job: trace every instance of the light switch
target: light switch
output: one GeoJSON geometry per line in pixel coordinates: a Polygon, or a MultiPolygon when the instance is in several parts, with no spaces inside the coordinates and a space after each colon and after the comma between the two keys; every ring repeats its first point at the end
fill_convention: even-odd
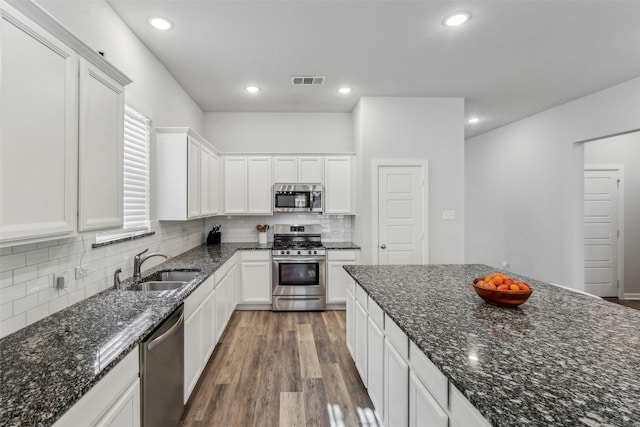
{"type": "Polygon", "coordinates": [[[455,220],[456,218],[456,211],[454,210],[443,210],[442,212],[442,216],[443,220],[455,220]]]}

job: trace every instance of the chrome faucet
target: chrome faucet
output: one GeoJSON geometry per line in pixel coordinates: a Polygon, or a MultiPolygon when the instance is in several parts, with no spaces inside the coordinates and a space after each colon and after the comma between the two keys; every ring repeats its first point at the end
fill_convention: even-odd
{"type": "Polygon", "coordinates": [[[157,253],[153,253],[143,256],[149,250],[148,248],[142,252],[134,256],[133,277],[134,281],[138,282],[141,278],[141,272],[140,270],[142,265],[147,259],[158,256],[165,257],[163,258],[168,259],[168,256],[163,254],[157,253]]]}
{"type": "Polygon", "coordinates": [[[119,275],[122,271],[122,270],[123,269],[119,268],[115,270],[114,275],[114,287],[116,290],[120,290],[122,286],[121,283],[121,281],[119,275]]]}

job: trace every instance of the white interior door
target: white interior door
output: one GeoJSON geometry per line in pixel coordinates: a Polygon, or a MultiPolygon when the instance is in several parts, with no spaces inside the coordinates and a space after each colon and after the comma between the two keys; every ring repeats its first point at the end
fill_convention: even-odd
{"type": "Polygon", "coordinates": [[[378,170],[378,264],[421,264],[423,260],[423,181],[422,166],[380,166],[378,170]]]}
{"type": "Polygon", "coordinates": [[[619,175],[617,170],[585,170],[584,193],[584,225],[585,291],[601,297],[618,297],[618,183],[619,175]]]}

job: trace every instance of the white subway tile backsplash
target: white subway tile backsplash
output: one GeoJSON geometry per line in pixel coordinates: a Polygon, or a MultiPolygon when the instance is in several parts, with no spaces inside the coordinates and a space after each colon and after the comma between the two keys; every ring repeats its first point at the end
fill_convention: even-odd
{"type": "Polygon", "coordinates": [[[59,245],[59,240],[52,240],[48,241],[42,242],[37,243],[37,247],[40,248],[47,248],[59,245]]]}
{"type": "Polygon", "coordinates": [[[53,278],[52,274],[47,276],[39,277],[39,278],[26,282],[26,288],[27,294],[38,293],[43,290],[49,288],[53,288],[53,278]]]}
{"type": "Polygon", "coordinates": [[[35,279],[38,277],[38,265],[32,265],[25,267],[13,270],[14,277],[13,281],[17,284],[20,283],[35,279]]]}
{"type": "Polygon", "coordinates": [[[49,315],[48,305],[40,305],[26,312],[26,320],[28,324],[34,323],[38,321],[49,315]]]}
{"type": "Polygon", "coordinates": [[[1,273],[0,274],[0,288],[1,288],[13,285],[14,281],[13,280],[13,272],[12,270],[8,270],[1,273]]]}
{"type": "Polygon", "coordinates": [[[53,259],[65,257],[69,255],[69,246],[67,245],[60,245],[49,248],[49,259],[53,259]]]}
{"type": "Polygon", "coordinates": [[[0,322],[1,322],[10,318],[14,316],[13,307],[13,303],[11,302],[6,304],[0,305],[0,322]]]}
{"type": "Polygon", "coordinates": [[[49,260],[49,252],[48,248],[43,248],[41,249],[34,250],[26,253],[26,261],[27,265],[31,265],[38,264],[45,262],[49,260]]]}
{"type": "Polygon", "coordinates": [[[38,264],[38,274],[40,277],[55,273],[59,271],[59,260],[55,259],[56,260],[49,261],[42,263],[38,264]]]}
{"type": "Polygon", "coordinates": [[[23,282],[22,284],[13,285],[8,287],[0,288],[0,300],[4,303],[11,302],[23,297],[26,295],[26,286],[23,282]]]}
{"type": "Polygon", "coordinates": [[[31,251],[37,249],[37,244],[35,243],[31,243],[33,244],[29,244],[14,246],[11,251],[15,254],[17,253],[21,253],[31,251]]]}
{"type": "Polygon", "coordinates": [[[64,294],[66,295],[64,295],[49,302],[48,309],[49,314],[52,314],[65,308],[69,306],[70,304],[68,295],[64,294]]]}
{"type": "Polygon", "coordinates": [[[32,294],[18,299],[13,302],[14,306],[13,309],[15,314],[23,313],[37,306],[38,304],[38,294],[32,294]]]}
{"type": "Polygon", "coordinates": [[[5,271],[12,270],[18,268],[24,267],[26,264],[26,258],[25,253],[19,253],[17,254],[5,255],[0,258],[0,271],[5,271]]]}
{"type": "MultiPolygon", "coordinates": [[[[69,243],[68,247],[68,251],[69,255],[83,253],[85,249],[84,248],[84,244],[81,240],[77,242],[69,243]]],[[[89,249],[92,245],[88,243],[88,244],[89,249]]]]}
{"type": "Polygon", "coordinates": [[[0,256],[2,256],[9,255],[13,253],[12,248],[13,247],[3,247],[5,248],[0,248],[0,256]]]}
{"type": "Polygon", "coordinates": [[[26,313],[22,313],[15,316],[4,321],[0,322],[0,336],[5,336],[25,327],[27,325],[26,318],[26,313]]]}

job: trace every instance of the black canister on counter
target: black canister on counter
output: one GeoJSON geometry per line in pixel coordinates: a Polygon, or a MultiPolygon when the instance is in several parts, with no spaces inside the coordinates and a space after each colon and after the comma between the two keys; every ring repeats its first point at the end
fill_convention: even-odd
{"type": "Polygon", "coordinates": [[[220,225],[215,224],[213,228],[209,233],[206,241],[207,245],[220,244],[221,242],[221,238],[220,225]]]}

